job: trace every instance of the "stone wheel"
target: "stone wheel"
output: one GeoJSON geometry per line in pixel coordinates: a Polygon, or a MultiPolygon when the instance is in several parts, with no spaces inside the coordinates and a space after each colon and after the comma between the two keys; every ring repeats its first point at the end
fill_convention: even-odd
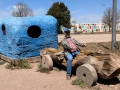
{"type": "Polygon", "coordinates": [[[79,66],[76,71],[76,74],[77,78],[82,79],[80,80],[84,80],[82,81],[88,85],[88,87],[89,87],[93,85],[94,83],[95,85],[98,79],[98,77],[95,69],[92,65],[88,64],[84,64],[80,66],[79,66]]]}
{"type": "Polygon", "coordinates": [[[42,58],[42,67],[46,68],[50,70],[54,69],[53,68],[53,62],[51,57],[49,56],[51,55],[43,55],[42,58]]]}

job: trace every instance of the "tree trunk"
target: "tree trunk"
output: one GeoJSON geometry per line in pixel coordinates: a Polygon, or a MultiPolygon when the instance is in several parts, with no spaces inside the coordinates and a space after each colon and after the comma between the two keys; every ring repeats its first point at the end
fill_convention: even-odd
{"type": "Polygon", "coordinates": [[[111,25],[109,25],[109,32],[111,32],[110,27],[111,29],[111,25]]]}

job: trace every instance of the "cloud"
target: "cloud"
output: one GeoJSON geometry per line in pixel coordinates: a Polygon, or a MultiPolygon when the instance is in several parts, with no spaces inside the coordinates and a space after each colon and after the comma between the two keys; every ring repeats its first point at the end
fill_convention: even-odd
{"type": "MultiPolygon", "coordinates": [[[[41,8],[33,10],[34,15],[37,15],[46,14],[47,10],[44,9],[44,8],[41,8]]],[[[16,8],[20,6],[16,6],[17,5],[13,6],[13,9],[15,10],[18,9],[16,8]]]]}
{"type": "Polygon", "coordinates": [[[17,9],[22,7],[19,5],[15,5],[11,8],[16,9],[17,9]]]}
{"type": "MultiPolygon", "coordinates": [[[[0,11],[0,19],[8,17],[12,17],[11,12],[12,14],[13,7],[15,9],[17,7],[13,6],[9,6],[9,8],[8,6],[6,11],[0,11]]],[[[33,10],[34,15],[45,15],[47,12],[47,10],[43,8],[41,8],[39,9],[33,10]]]]}
{"type": "Polygon", "coordinates": [[[8,17],[11,17],[11,12],[9,11],[10,12],[6,11],[0,11],[0,19],[8,17]]]}
{"type": "Polygon", "coordinates": [[[53,4],[55,2],[51,0],[49,2],[49,4],[53,4]]]}
{"type": "Polygon", "coordinates": [[[42,15],[47,13],[47,10],[43,9],[45,8],[42,8],[34,10],[34,14],[37,15],[42,15]]]}
{"type": "Polygon", "coordinates": [[[80,12],[81,11],[83,10],[74,10],[76,11],[72,11],[71,14],[75,14],[80,12]]]}
{"type": "MultiPolygon", "coordinates": [[[[17,6],[15,5],[14,4],[13,9],[17,9],[17,6]]],[[[18,7],[19,7],[19,6],[18,5],[18,7]]]]}
{"type": "Polygon", "coordinates": [[[12,11],[14,7],[15,6],[9,6],[8,5],[7,10],[12,11]]]}
{"type": "Polygon", "coordinates": [[[8,17],[12,17],[11,13],[12,13],[13,6],[9,6],[5,9],[7,10],[2,11],[4,10],[0,10],[0,19],[8,17]]]}
{"type": "Polygon", "coordinates": [[[79,16],[81,15],[74,17],[74,19],[75,21],[81,23],[99,23],[100,20],[101,22],[102,16],[101,14],[97,14],[89,13],[84,15],[79,16]]]}

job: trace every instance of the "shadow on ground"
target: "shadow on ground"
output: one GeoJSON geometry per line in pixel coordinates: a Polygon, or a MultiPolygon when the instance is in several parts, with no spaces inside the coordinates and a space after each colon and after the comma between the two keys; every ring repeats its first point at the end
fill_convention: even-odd
{"type": "Polygon", "coordinates": [[[120,83],[120,80],[116,77],[115,77],[111,79],[103,79],[100,77],[98,77],[98,81],[97,82],[101,84],[108,85],[115,85],[120,83]]]}
{"type": "Polygon", "coordinates": [[[61,65],[55,62],[53,62],[53,67],[55,67],[59,69],[61,72],[61,70],[66,71],[66,66],[65,66],[61,64],[61,65]]]}

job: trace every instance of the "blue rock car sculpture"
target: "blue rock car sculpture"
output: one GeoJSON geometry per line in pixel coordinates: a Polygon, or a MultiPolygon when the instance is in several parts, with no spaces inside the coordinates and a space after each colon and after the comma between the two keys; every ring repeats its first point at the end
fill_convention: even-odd
{"type": "Polygon", "coordinates": [[[40,56],[40,50],[41,50],[45,48],[50,48],[48,47],[56,48],[57,50],[58,46],[58,40],[57,23],[57,18],[56,20],[53,16],[47,15],[43,15],[45,16],[41,16],[23,17],[17,17],[5,18],[1,20],[0,21],[0,53],[3,55],[7,56],[9,58],[14,60],[37,56],[40,56]]]}

